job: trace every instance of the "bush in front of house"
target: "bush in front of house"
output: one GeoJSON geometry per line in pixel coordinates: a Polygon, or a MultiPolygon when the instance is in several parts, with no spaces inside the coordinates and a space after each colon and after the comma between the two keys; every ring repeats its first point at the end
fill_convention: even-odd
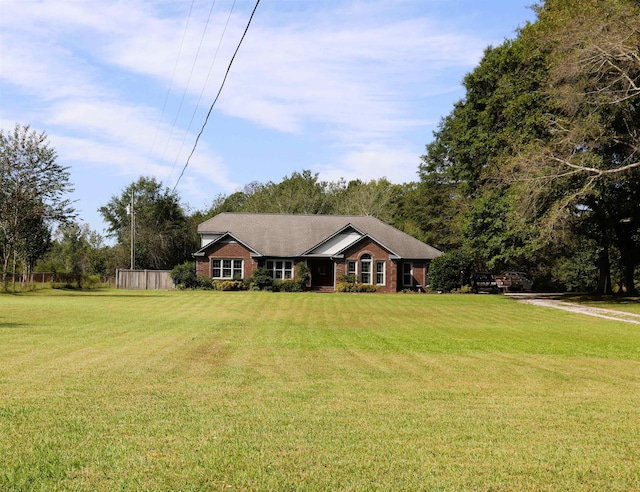
{"type": "Polygon", "coordinates": [[[456,291],[460,289],[466,284],[468,275],[471,270],[472,262],[471,258],[462,252],[454,251],[437,257],[431,263],[428,276],[430,291],[447,292],[456,291]]]}
{"type": "Polygon", "coordinates": [[[247,279],[247,283],[250,290],[272,290],[274,280],[267,269],[263,267],[259,267],[253,271],[252,275],[247,279]]]}
{"type": "Polygon", "coordinates": [[[245,282],[241,280],[214,280],[211,284],[214,290],[221,291],[239,291],[246,290],[247,286],[245,282]]]}
{"type": "Polygon", "coordinates": [[[193,288],[197,289],[208,290],[213,289],[212,280],[209,276],[203,275],[198,275],[196,278],[195,285],[193,288]]]}
{"type": "Polygon", "coordinates": [[[377,292],[379,288],[377,285],[358,283],[356,275],[343,275],[338,275],[338,282],[336,285],[336,291],[344,293],[362,293],[377,292]]]}
{"type": "Polygon", "coordinates": [[[273,282],[272,289],[275,292],[304,292],[304,283],[297,279],[287,279],[285,280],[276,280],[273,282]]]}
{"type": "Polygon", "coordinates": [[[364,284],[356,282],[338,282],[336,286],[336,291],[343,293],[370,293],[378,291],[378,286],[370,284],[364,284]]]}
{"type": "Polygon", "coordinates": [[[199,283],[195,270],[195,263],[191,262],[186,262],[176,266],[171,270],[170,275],[176,287],[179,288],[193,289],[198,287],[199,283]]]}

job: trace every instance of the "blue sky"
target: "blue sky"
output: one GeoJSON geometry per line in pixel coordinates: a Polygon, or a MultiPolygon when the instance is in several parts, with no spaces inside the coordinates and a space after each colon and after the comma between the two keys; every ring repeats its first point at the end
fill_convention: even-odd
{"type": "Polygon", "coordinates": [[[178,184],[178,180],[255,3],[249,0],[4,0],[0,4],[0,129],[11,130],[16,122],[47,133],[62,165],[69,166],[79,220],[103,234],[104,225],[97,209],[141,176],[153,176],[172,190],[175,185],[183,203],[192,210],[208,208],[216,195],[233,193],[252,181],[278,181],[296,171],[311,170],[325,180],[386,178],[398,183],[416,180],[420,158],[440,120],[464,94],[461,79],[478,63],[485,48],[515,36],[515,30],[534,18],[530,0],[262,0],[195,152],[178,184]]]}

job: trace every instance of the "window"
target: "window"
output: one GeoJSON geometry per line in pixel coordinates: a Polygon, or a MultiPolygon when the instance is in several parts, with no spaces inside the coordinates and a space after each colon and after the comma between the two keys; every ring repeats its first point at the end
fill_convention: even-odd
{"type": "Polygon", "coordinates": [[[211,276],[215,279],[224,279],[243,278],[243,259],[213,259],[211,262],[212,272],[211,276]]]}
{"type": "Polygon", "coordinates": [[[360,279],[361,283],[366,284],[372,284],[372,264],[371,255],[366,254],[361,257],[360,264],[360,279]]]}
{"type": "Polygon", "coordinates": [[[350,260],[348,261],[347,262],[347,275],[357,276],[357,261],[350,260]]]}
{"type": "Polygon", "coordinates": [[[379,285],[385,285],[385,277],[386,263],[383,261],[376,261],[376,272],[375,270],[376,278],[376,284],[379,285]]]}
{"type": "Polygon", "coordinates": [[[412,286],[413,284],[413,272],[412,263],[403,263],[403,286],[412,286]]]}
{"type": "Polygon", "coordinates": [[[269,272],[270,276],[274,279],[280,280],[281,279],[289,279],[293,278],[293,260],[268,260],[266,263],[266,268],[269,272]]]}

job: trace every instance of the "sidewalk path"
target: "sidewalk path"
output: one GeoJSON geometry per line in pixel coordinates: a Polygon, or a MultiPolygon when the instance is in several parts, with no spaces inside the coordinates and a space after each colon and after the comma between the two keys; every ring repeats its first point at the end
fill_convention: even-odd
{"type": "Polygon", "coordinates": [[[575,313],[593,316],[611,320],[620,321],[640,325],[640,314],[631,313],[612,309],[600,308],[574,303],[572,303],[557,299],[555,296],[549,296],[534,294],[506,294],[512,297],[526,303],[544,307],[559,309],[575,313]]]}

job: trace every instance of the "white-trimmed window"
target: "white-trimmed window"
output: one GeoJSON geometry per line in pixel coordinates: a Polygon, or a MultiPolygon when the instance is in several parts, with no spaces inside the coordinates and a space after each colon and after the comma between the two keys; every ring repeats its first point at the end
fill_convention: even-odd
{"type": "Polygon", "coordinates": [[[348,260],[347,263],[347,275],[353,276],[357,276],[357,261],[352,260],[348,260]]]}
{"type": "Polygon", "coordinates": [[[266,268],[273,279],[293,279],[293,260],[268,260],[266,263],[266,268]]]}
{"type": "Polygon", "coordinates": [[[414,286],[413,285],[413,264],[411,263],[403,263],[403,286],[408,287],[414,286]]]}
{"type": "Polygon", "coordinates": [[[366,254],[361,256],[360,263],[360,279],[361,283],[366,284],[372,284],[372,260],[370,254],[366,254]]]}
{"type": "Polygon", "coordinates": [[[224,279],[243,278],[243,259],[211,259],[211,276],[215,279],[224,279]]]}
{"type": "Polygon", "coordinates": [[[386,281],[386,261],[375,261],[375,280],[377,285],[385,285],[386,281]]]}

